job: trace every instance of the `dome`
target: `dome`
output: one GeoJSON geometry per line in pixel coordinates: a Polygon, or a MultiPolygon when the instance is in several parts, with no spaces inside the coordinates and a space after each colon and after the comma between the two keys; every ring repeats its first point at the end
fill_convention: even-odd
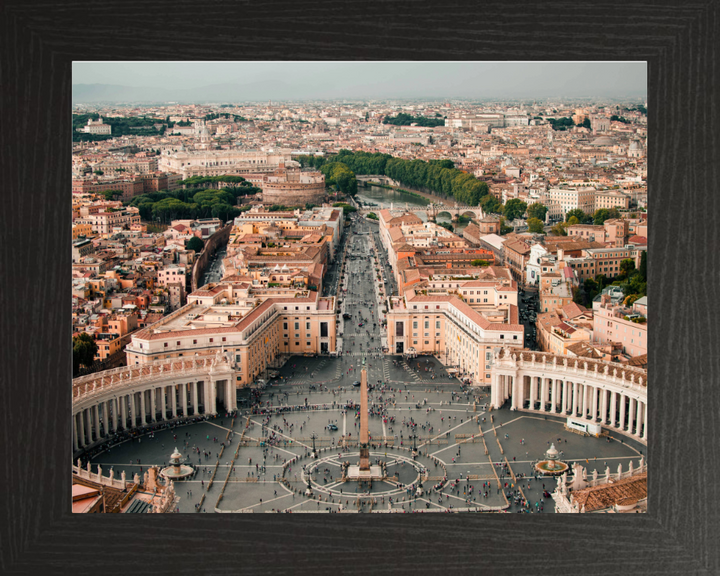
{"type": "Polygon", "coordinates": [[[611,138],[607,136],[601,136],[594,140],[589,144],[592,146],[611,146],[615,144],[614,140],[611,138]]]}

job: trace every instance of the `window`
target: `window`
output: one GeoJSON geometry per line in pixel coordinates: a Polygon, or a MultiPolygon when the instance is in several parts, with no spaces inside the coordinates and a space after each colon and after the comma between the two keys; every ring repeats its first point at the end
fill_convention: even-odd
{"type": "Polygon", "coordinates": [[[209,338],[209,342],[212,343],[213,342],[213,338],[209,338]]]}
{"type": "Polygon", "coordinates": [[[193,344],[197,344],[197,340],[193,340],[193,344]]]}
{"type": "Polygon", "coordinates": [[[438,321],[440,320],[436,321],[436,329],[440,329],[440,321],[438,321]]]}
{"type": "Polygon", "coordinates": [[[418,325],[417,321],[413,321],[413,329],[417,329],[418,325]]]}
{"type": "Polygon", "coordinates": [[[181,343],[180,341],[177,341],[176,344],[177,345],[179,346],[181,343]]]}
{"type": "Polygon", "coordinates": [[[310,330],[310,322],[306,322],[306,330],[310,330]]]}
{"type": "Polygon", "coordinates": [[[500,339],[504,339],[504,335],[500,335],[500,339]]]}
{"type": "Polygon", "coordinates": [[[295,330],[299,330],[299,322],[295,322],[295,330]]]}
{"type": "Polygon", "coordinates": [[[427,329],[429,328],[429,321],[426,320],[424,324],[424,328],[427,329]]]}
{"type": "MultiPolygon", "coordinates": [[[[166,343],[168,342],[164,343],[164,347],[166,348],[168,347],[168,343],[166,343]]],[[[107,347],[106,348],[107,350],[107,347]]]]}
{"type": "Polygon", "coordinates": [[[225,342],[226,341],[226,337],[222,337],[222,342],[225,342]]]}
{"type": "Polygon", "coordinates": [[[288,329],[288,324],[289,323],[285,322],[283,324],[283,329],[286,330],[288,329]]]}
{"type": "Polygon", "coordinates": [[[309,347],[311,346],[311,344],[308,340],[308,342],[306,342],[306,346],[309,347]]]}

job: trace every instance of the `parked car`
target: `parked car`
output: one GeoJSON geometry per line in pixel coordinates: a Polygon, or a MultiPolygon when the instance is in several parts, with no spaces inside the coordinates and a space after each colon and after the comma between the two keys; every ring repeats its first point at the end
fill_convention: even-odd
{"type": "Polygon", "coordinates": [[[355,387],[357,387],[361,386],[361,382],[359,381],[354,381],[352,385],[355,387]]]}
{"type": "Polygon", "coordinates": [[[328,424],[326,428],[330,431],[337,431],[338,429],[337,425],[333,424],[328,424]]]}

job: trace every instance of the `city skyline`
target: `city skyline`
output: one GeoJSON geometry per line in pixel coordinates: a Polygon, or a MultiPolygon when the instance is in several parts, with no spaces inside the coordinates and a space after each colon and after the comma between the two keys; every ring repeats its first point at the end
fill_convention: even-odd
{"type": "Polygon", "coordinates": [[[645,62],[73,62],[73,103],[110,102],[182,102],[338,100],[411,99],[467,99],[484,100],[602,98],[645,98],[647,93],[647,66],[645,62]]]}

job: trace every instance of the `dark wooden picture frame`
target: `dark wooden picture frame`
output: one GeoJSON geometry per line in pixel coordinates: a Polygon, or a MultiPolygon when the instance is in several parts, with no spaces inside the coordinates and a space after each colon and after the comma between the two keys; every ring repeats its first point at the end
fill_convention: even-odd
{"type": "Polygon", "coordinates": [[[1,167],[3,206],[0,215],[5,242],[0,254],[2,278],[0,328],[1,481],[0,574],[280,574],[293,573],[334,574],[510,574],[720,574],[720,516],[716,490],[720,449],[718,431],[720,359],[713,301],[720,272],[719,201],[720,16],[717,1],[670,3],[654,1],[558,4],[427,2],[266,2],[109,1],[81,3],[5,1],[0,7],[1,167]],[[70,459],[70,277],[71,65],[73,60],[123,60],[356,60],[646,60],[648,64],[650,235],[650,373],[649,513],[602,518],[597,515],[229,515],[117,517],[71,515],[70,459]]]}

